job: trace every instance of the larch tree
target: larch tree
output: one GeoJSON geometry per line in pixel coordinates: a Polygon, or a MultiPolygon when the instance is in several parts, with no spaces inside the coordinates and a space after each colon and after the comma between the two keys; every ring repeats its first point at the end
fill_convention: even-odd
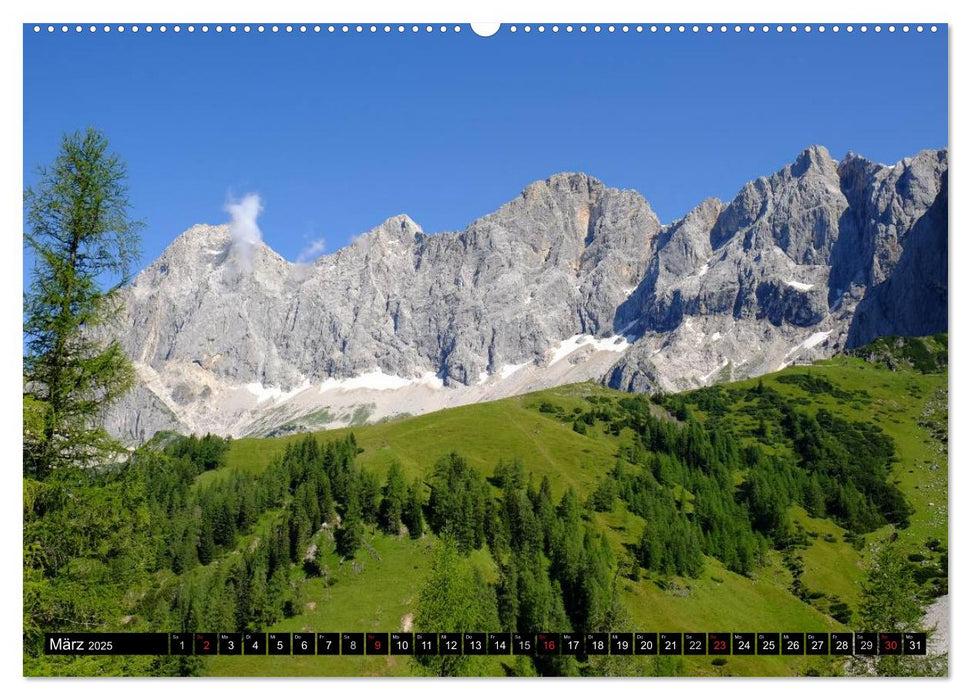
{"type": "MultiPolygon", "coordinates": [[[[906,560],[898,547],[891,540],[879,544],[868,569],[866,578],[863,584],[859,618],[862,629],[874,632],[933,632],[924,626],[925,603],[921,589],[915,580],[906,560]]],[[[881,655],[875,659],[871,657],[853,657],[854,672],[861,675],[900,676],[938,676],[947,674],[947,656],[931,653],[925,656],[881,655]]]]}
{"type": "MultiPolygon", "coordinates": [[[[417,608],[415,615],[415,630],[421,632],[486,632],[497,629],[499,624],[494,590],[485,580],[478,568],[466,557],[462,557],[454,539],[446,532],[438,543],[428,575],[419,590],[417,608]]],[[[482,658],[471,655],[444,655],[428,656],[420,655],[413,658],[418,670],[424,674],[434,676],[477,676],[484,672],[486,664],[482,658]]]]}
{"type": "Polygon", "coordinates": [[[109,437],[99,420],[108,406],[131,388],[135,376],[130,362],[116,340],[107,339],[103,328],[117,309],[117,290],[125,283],[138,256],[140,223],[131,219],[125,166],[116,154],[110,152],[105,136],[92,128],[64,136],[59,153],[51,165],[39,169],[36,185],[25,190],[25,245],[33,257],[32,279],[24,298],[23,321],[24,345],[24,406],[31,419],[25,423],[24,473],[40,478],[63,466],[87,466],[112,459],[120,445],[109,437]]]}

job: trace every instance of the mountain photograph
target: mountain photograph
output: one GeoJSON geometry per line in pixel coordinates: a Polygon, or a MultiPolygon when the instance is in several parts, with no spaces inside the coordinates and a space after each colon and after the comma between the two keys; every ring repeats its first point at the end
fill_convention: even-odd
{"type": "Polygon", "coordinates": [[[949,172],[946,25],[869,25],[871,33],[771,25],[679,32],[663,25],[501,25],[489,36],[467,25],[159,25],[108,31],[24,25],[23,350],[23,677],[946,677],[950,674],[949,509],[949,172]],[[70,84],[56,101],[46,88],[69,65],[110,75],[120,92],[104,97],[70,84]],[[895,56],[905,43],[909,58],[896,75],[873,75],[866,91],[846,66],[895,56]],[[246,101],[210,94],[230,68],[246,70],[261,93],[246,101]],[[759,74],[763,87],[752,91],[734,77],[759,74]]]}

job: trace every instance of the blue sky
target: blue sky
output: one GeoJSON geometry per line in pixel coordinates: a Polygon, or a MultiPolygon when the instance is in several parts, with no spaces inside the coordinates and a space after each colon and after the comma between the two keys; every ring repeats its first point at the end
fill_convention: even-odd
{"type": "Polygon", "coordinates": [[[136,216],[144,220],[143,265],[193,223],[223,223],[226,197],[257,191],[266,205],[260,223],[265,241],[289,260],[320,238],[330,253],[390,216],[406,212],[428,232],[458,229],[516,196],[527,183],[563,171],[585,171],[612,186],[641,191],[664,222],[678,218],[708,195],[728,199],[749,179],[778,170],[809,144],[823,143],[837,159],[851,150],[888,164],[922,149],[947,146],[947,32],[761,33],[518,33],[481,38],[464,26],[462,33],[263,33],[36,33],[24,28],[24,178],[30,184],[35,166],[53,160],[61,134],[91,125],[103,130],[129,167],[131,198],[136,216]]]}

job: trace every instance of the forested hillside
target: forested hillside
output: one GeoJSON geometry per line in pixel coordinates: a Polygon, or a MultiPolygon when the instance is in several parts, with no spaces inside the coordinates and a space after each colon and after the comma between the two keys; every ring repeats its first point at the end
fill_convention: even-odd
{"type": "MultiPolygon", "coordinates": [[[[676,395],[636,396],[587,383],[355,429],[262,440],[159,435],[123,463],[97,469],[56,471],[42,479],[24,478],[25,674],[490,675],[742,675],[837,674],[855,671],[837,657],[430,657],[420,662],[406,657],[46,657],[41,654],[43,631],[244,631],[833,631],[895,624],[917,630],[922,606],[947,591],[947,340],[942,338],[886,339],[846,356],[749,380],[676,395]],[[891,580],[879,574],[894,565],[901,574],[891,580]],[[890,611],[887,600],[911,601],[890,611]]],[[[929,670],[891,660],[867,671],[906,674],[929,670]]]]}

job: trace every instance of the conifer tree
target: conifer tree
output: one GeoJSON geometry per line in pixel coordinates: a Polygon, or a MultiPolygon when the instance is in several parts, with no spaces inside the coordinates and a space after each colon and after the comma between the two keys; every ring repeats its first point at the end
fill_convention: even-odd
{"type": "MultiPolygon", "coordinates": [[[[416,630],[422,632],[487,632],[496,628],[499,623],[496,611],[496,602],[493,590],[474,566],[460,555],[454,540],[447,533],[437,546],[430,572],[419,592],[415,623],[416,630]]],[[[434,676],[475,676],[485,667],[481,658],[469,655],[414,656],[413,658],[423,672],[434,676]]]]}
{"type": "Polygon", "coordinates": [[[55,469],[66,466],[85,466],[112,459],[122,448],[107,435],[99,420],[105,409],[131,388],[134,377],[132,366],[117,341],[104,339],[102,329],[115,312],[116,291],[127,279],[132,265],[137,261],[140,223],[130,218],[125,164],[109,150],[106,136],[91,128],[62,137],[60,152],[49,167],[39,168],[37,185],[25,190],[25,246],[32,256],[32,278],[24,300],[24,394],[39,415],[38,430],[30,430],[24,441],[24,471],[41,478],[55,469]]]}
{"type": "Polygon", "coordinates": [[[340,527],[336,533],[336,551],[343,557],[352,558],[363,542],[364,528],[358,497],[357,489],[352,489],[348,495],[348,500],[345,510],[345,514],[340,527]]]}
{"type": "Polygon", "coordinates": [[[406,506],[402,515],[403,522],[408,529],[410,538],[419,539],[424,533],[424,518],[423,514],[424,500],[424,490],[421,481],[416,479],[409,488],[406,506]]]}
{"type": "Polygon", "coordinates": [[[402,524],[402,516],[405,509],[408,492],[406,483],[400,467],[395,461],[389,468],[380,509],[379,524],[384,531],[390,534],[397,534],[402,524]]]}
{"type": "Polygon", "coordinates": [[[920,589],[914,579],[904,558],[893,544],[887,542],[880,546],[868,571],[862,590],[863,595],[860,607],[860,621],[866,631],[913,631],[917,629],[923,615],[923,606],[920,599],[920,589]]]}
{"type": "Polygon", "coordinates": [[[247,627],[252,631],[263,629],[263,625],[272,621],[265,568],[257,567],[252,571],[249,600],[248,621],[247,627]]]}
{"type": "Polygon", "coordinates": [[[517,622],[519,607],[518,573],[514,557],[510,557],[509,561],[499,565],[500,576],[497,588],[497,610],[501,627],[503,631],[513,632],[517,630],[517,622]]]}
{"type": "Polygon", "coordinates": [[[199,562],[203,565],[209,564],[212,560],[215,548],[212,524],[210,519],[204,510],[200,523],[197,549],[199,562]]]}
{"type": "MultiPolygon", "coordinates": [[[[891,541],[881,543],[867,572],[859,613],[861,628],[868,631],[881,632],[906,631],[911,632],[926,631],[922,625],[924,609],[920,588],[914,578],[903,555],[891,541]]],[[[933,655],[923,656],[880,655],[876,662],[876,671],[879,676],[946,675],[946,657],[940,658],[933,655]]],[[[869,664],[857,669],[864,673],[869,671],[869,664]]]]}
{"type": "Polygon", "coordinates": [[[361,516],[364,522],[373,525],[378,523],[380,501],[382,490],[379,479],[374,473],[367,471],[357,471],[357,478],[358,486],[357,495],[361,516]]]}

